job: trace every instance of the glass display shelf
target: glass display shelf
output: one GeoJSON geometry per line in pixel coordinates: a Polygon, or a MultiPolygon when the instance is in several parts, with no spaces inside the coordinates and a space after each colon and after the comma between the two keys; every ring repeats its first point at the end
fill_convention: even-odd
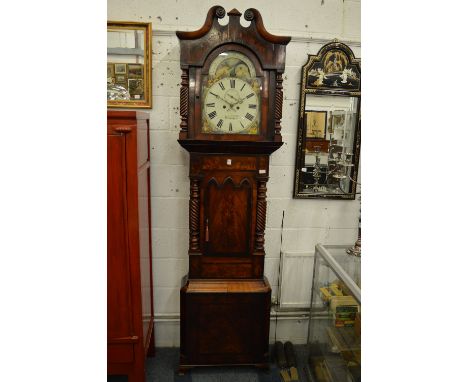
{"type": "Polygon", "coordinates": [[[361,258],[353,255],[347,254],[346,250],[353,245],[343,246],[324,245],[318,244],[315,249],[314,270],[313,274],[309,325],[308,334],[308,356],[307,375],[310,382],[360,382],[361,358],[360,323],[361,311],[361,258]]]}

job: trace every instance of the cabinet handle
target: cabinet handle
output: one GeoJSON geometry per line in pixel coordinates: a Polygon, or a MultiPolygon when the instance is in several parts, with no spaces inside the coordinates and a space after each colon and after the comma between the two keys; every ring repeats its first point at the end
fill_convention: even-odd
{"type": "Polygon", "coordinates": [[[209,242],[209,221],[207,217],[206,221],[205,232],[205,241],[208,242],[209,242]]]}
{"type": "Polygon", "coordinates": [[[131,127],[125,126],[118,126],[114,128],[115,131],[123,134],[130,133],[132,131],[131,127]]]}

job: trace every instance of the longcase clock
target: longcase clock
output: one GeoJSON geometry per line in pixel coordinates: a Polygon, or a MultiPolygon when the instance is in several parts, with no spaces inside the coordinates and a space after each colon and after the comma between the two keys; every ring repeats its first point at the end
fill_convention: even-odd
{"type": "Polygon", "coordinates": [[[252,8],[245,11],[244,18],[251,24],[244,28],[240,23],[241,13],[235,9],[228,12],[229,23],[221,26],[217,20],[225,17],[225,9],[215,5],[209,11],[204,25],[198,31],[176,32],[180,41],[182,78],[180,104],[181,124],[179,142],[190,154],[189,254],[189,270],[181,289],[181,338],[180,371],[197,366],[222,365],[254,365],[267,368],[271,288],[264,274],[264,236],[266,212],[266,188],[269,172],[269,156],[282,145],[280,120],[282,115],[282,75],[284,71],[286,47],[291,37],[275,36],[265,30],[260,13],[252,8]]]}

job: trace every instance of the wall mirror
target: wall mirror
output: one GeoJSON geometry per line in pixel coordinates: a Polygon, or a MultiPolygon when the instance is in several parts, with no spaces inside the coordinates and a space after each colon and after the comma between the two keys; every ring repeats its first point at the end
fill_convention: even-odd
{"type": "Polygon", "coordinates": [[[152,108],[152,94],[151,90],[152,86],[151,75],[151,44],[152,28],[151,23],[127,22],[121,22],[109,21],[107,24],[107,103],[110,108],[152,108]]]}
{"type": "Polygon", "coordinates": [[[308,55],[308,61],[302,68],[297,141],[294,193],[294,198],[314,198],[355,199],[360,149],[360,63],[348,46],[336,40],[321,48],[317,55],[308,55]]]}

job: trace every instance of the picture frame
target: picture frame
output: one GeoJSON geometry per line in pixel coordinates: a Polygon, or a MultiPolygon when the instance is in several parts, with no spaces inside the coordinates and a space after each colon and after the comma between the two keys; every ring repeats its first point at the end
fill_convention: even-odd
{"type": "Polygon", "coordinates": [[[115,83],[122,83],[126,85],[127,87],[127,77],[124,75],[116,75],[115,78],[115,83]]]}
{"type": "Polygon", "coordinates": [[[145,108],[152,108],[152,24],[150,23],[123,21],[107,21],[107,54],[108,58],[107,75],[107,104],[108,108],[132,108],[136,109],[145,108]]]}
{"type": "Polygon", "coordinates": [[[114,64],[110,63],[108,63],[107,66],[107,78],[113,78],[115,75],[115,71],[114,64]]]}
{"type": "Polygon", "coordinates": [[[139,64],[128,64],[127,69],[128,67],[128,78],[143,78],[143,65],[139,64]]]}
{"type": "Polygon", "coordinates": [[[327,111],[319,111],[311,110],[309,111],[305,111],[304,124],[306,125],[304,126],[306,133],[306,139],[326,139],[327,123],[327,111]]]}
{"type": "Polygon", "coordinates": [[[144,86],[143,81],[143,79],[128,79],[128,90],[130,94],[130,97],[134,99],[138,99],[142,96],[144,91],[143,86],[144,86]]]}
{"type": "Polygon", "coordinates": [[[123,75],[121,74],[127,74],[127,64],[123,63],[117,63],[115,64],[114,65],[115,68],[114,72],[117,76],[117,74],[123,75]]]}

